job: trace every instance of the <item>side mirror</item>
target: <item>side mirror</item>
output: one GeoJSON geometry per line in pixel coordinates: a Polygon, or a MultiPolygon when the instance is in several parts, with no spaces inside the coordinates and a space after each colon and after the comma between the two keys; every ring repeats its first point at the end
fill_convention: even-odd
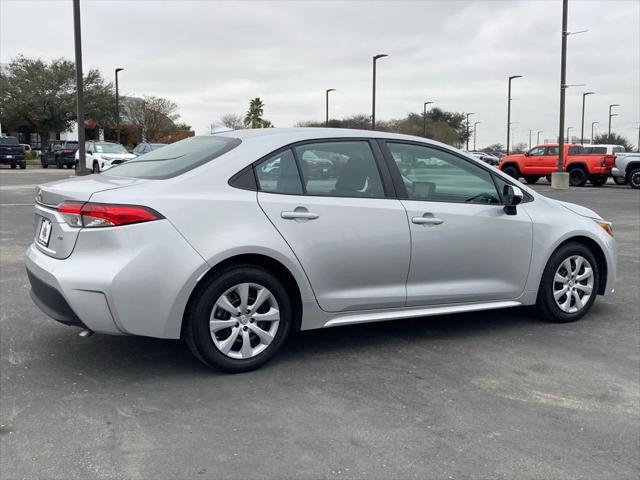
{"type": "Polygon", "coordinates": [[[503,196],[504,210],[506,214],[511,215],[516,215],[517,211],[516,206],[521,203],[524,197],[522,190],[518,187],[510,185],[505,185],[503,189],[503,196]]]}
{"type": "Polygon", "coordinates": [[[87,150],[86,153],[90,155],[94,154],[93,153],[93,151],[91,150],[87,150]]]}
{"type": "Polygon", "coordinates": [[[524,152],[524,156],[527,157],[529,156],[529,152],[524,152]]]}

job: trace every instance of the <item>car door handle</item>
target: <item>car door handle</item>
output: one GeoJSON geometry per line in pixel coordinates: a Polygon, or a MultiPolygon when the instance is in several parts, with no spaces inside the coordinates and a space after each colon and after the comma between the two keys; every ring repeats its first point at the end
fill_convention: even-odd
{"type": "Polygon", "coordinates": [[[424,216],[416,217],[412,217],[412,223],[420,225],[439,225],[445,222],[444,220],[433,216],[433,214],[424,214],[424,216]]]}
{"type": "Polygon", "coordinates": [[[286,219],[292,219],[296,220],[300,219],[305,220],[314,220],[320,217],[319,215],[311,212],[305,209],[298,208],[293,211],[281,211],[281,218],[286,219]]]}

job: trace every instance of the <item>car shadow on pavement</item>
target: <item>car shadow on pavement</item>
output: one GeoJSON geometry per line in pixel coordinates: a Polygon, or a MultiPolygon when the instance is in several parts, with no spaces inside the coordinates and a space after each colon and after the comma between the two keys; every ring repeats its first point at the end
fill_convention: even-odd
{"type": "MultiPolygon", "coordinates": [[[[529,307],[511,309],[372,323],[301,332],[291,335],[282,349],[263,369],[280,369],[292,364],[299,366],[329,357],[342,356],[346,359],[364,351],[372,357],[399,342],[408,347],[423,348],[444,342],[474,338],[480,339],[515,330],[525,333],[532,327],[542,322],[529,307]]],[[[220,375],[217,371],[206,367],[193,357],[184,343],[178,340],[165,340],[143,337],[112,336],[96,334],[84,339],[68,333],[57,337],[57,341],[48,341],[40,352],[41,357],[50,357],[46,368],[55,369],[57,374],[64,370],[81,371],[98,381],[146,380],[156,378],[183,377],[190,373],[196,376],[220,375]]]]}

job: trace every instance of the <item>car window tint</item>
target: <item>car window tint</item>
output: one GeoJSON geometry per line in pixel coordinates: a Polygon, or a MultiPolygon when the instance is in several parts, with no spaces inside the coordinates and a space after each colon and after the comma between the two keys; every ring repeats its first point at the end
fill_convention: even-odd
{"type": "Polygon", "coordinates": [[[254,168],[260,190],[265,192],[287,194],[303,194],[303,189],[299,173],[292,151],[288,149],[264,160],[254,168]]]}
{"type": "Polygon", "coordinates": [[[353,197],[380,198],[384,197],[382,182],[373,153],[367,141],[345,141],[343,142],[324,142],[312,144],[307,144],[295,147],[306,189],[307,195],[353,197]]]}
{"type": "Polygon", "coordinates": [[[111,168],[103,173],[110,175],[143,178],[168,178],[182,174],[214,159],[233,149],[242,142],[238,139],[232,138],[215,135],[216,136],[205,136],[191,137],[171,144],[161,149],[156,150],[111,168]]]}
{"type": "Polygon", "coordinates": [[[387,144],[397,165],[400,170],[409,199],[430,201],[499,204],[500,198],[497,192],[490,173],[469,161],[450,153],[430,147],[389,142],[387,144]]]}

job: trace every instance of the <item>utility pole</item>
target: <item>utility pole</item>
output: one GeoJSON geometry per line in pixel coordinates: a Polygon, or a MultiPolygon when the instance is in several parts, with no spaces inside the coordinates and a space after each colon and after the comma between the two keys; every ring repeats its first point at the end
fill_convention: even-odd
{"type": "Polygon", "coordinates": [[[573,130],[573,127],[572,126],[568,126],[566,131],[567,131],[566,143],[571,143],[569,133],[572,128],[573,130]]]}
{"type": "Polygon", "coordinates": [[[552,172],[552,188],[558,188],[565,189],[569,187],[569,177],[568,173],[564,171],[564,135],[565,113],[566,77],[566,64],[567,42],[568,0],[563,0],[562,27],[561,58],[560,104],[559,121],[559,152],[556,172],[552,172]]]}
{"type": "Polygon", "coordinates": [[[612,136],[611,135],[611,120],[612,116],[616,116],[619,114],[612,113],[612,108],[615,107],[620,106],[620,104],[613,104],[609,105],[609,110],[608,129],[608,137],[612,136]]]}
{"type": "Polygon", "coordinates": [[[426,123],[427,113],[426,109],[427,105],[434,103],[432,102],[424,102],[423,109],[423,137],[426,137],[426,123]]]}
{"type": "Polygon", "coordinates": [[[595,121],[591,123],[591,144],[595,143],[594,142],[594,126],[599,124],[599,122],[595,121]]]}
{"type": "Polygon", "coordinates": [[[532,147],[532,143],[531,145],[532,139],[532,131],[530,128],[529,133],[529,151],[532,147]]]}
{"type": "Polygon", "coordinates": [[[326,90],[326,116],[325,127],[328,127],[329,125],[329,93],[336,90],[336,89],[331,88],[326,90]]]}
{"type": "Polygon", "coordinates": [[[89,173],[86,167],[84,112],[83,79],[82,56],[81,28],[80,7],[80,0],[73,0],[74,41],[75,51],[76,83],[77,118],[78,132],[78,141],[79,163],[76,169],[76,175],[85,175],[89,173]]]}
{"type": "Polygon", "coordinates": [[[540,145],[540,134],[544,132],[542,131],[537,131],[537,140],[536,145],[540,145]]]}
{"type": "Polygon", "coordinates": [[[583,93],[582,102],[582,113],[581,128],[581,132],[580,143],[584,145],[584,127],[585,107],[585,102],[586,96],[591,95],[596,93],[594,92],[585,92],[583,93]]]}
{"type": "Polygon", "coordinates": [[[478,121],[473,123],[473,133],[474,137],[473,142],[473,151],[477,151],[476,148],[476,137],[477,125],[481,123],[482,122],[478,121]]]}
{"type": "Polygon", "coordinates": [[[115,91],[116,97],[115,102],[116,100],[116,121],[117,139],[117,143],[120,144],[121,142],[120,121],[119,106],[119,94],[118,73],[125,69],[121,68],[115,68],[115,91]]]}
{"type": "Polygon", "coordinates": [[[470,115],[474,115],[476,113],[471,112],[466,114],[466,149],[468,152],[469,148],[469,138],[470,134],[469,127],[469,117],[470,115]]]}

